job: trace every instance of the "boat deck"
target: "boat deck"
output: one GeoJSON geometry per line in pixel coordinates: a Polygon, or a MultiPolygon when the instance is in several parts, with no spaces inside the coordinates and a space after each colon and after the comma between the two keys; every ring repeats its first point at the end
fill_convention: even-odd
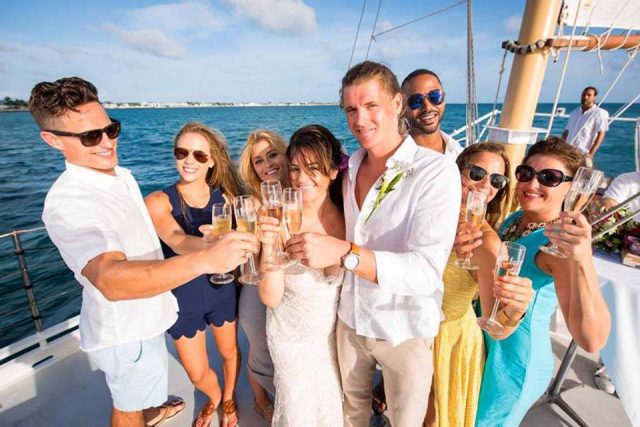
{"type": "MultiPolygon", "coordinates": [[[[75,351],[69,356],[8,387],[2,386],[0,392],[0,426],[107,426],[110,414],[110,401],[107,387],[101,372],[92,367],[83,352],[75,351]]],[[[618,399],[595,388],[592,376],[597,357],[579,350],[565,382],[563,397],[583,418],[591,426],[608,426],[625,427],[631,425],[618,399]]],[[[204,395],[194,389],[180,365],[172,342],[168,338],[168,346],[170,353],[170,368],[169,389],[172,396],[181,396],[187,403],[185,411],[163,425],[167,427],[189,426],[206,399],[204,395]]],[[[267,425],[253,409],[252,395],[246,376],[246,367],[243,363],[237,391],[240,425],[244,427],[261,426],[267,425]]],[[[545,403],[539,403],[532,408],[522,424],[524,426],[543,426],[547,427],[576,425],[561,411],[545,403]]],[[[565,351],[567,342],[563,337],[554,335],[553,349],[557,367],[565,351]]],[[[221,361],[209,333],[208,348],[212,365],[219,373],[221,361]]],[[[239,339],[242,352],[246,355],[247,345],[246,339],[241,331],[239,339]]],[[[70,345],[77,345],[77,335],[70,338],[70,345]]],[[[220,425],[215,417],[211,426],[220,425]]]]}

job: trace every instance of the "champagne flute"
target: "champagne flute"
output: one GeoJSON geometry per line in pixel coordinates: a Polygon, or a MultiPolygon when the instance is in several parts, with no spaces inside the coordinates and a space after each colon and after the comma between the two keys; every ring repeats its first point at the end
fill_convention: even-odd
{"type": "MultiPolygon", "coordinates": [[[[603,177],[603,172],[595,169],[584,167],[580,167],[576,173],[572,180],[571,186],[564,199],[563,208],[563,212],[582,212],[591,201],[597,190],[603,177]]],[[[539,249],[548,254],[561,258],[567,258],[554,243],[550,246],[540,246],[539,249]]]]}
{"type": "MultiPolygon", "coordinates": [[[[253,196],[247,195],[234,197],[234,211],[236,219],[236,230],[240,232],[244,232],[256,234],[257,226],[257,219],[255,202],[253,196]]],[[[252,253],[247,253],[247,264],[245,272],[239,277],[239,281],[246,285],[257,285],[261,278],[259,272],[256,270],[254,257],[252,253]]]]}
{"type": "MultiPolygon", "coordinates": [[[[275,179],[261,182],[261,191],[264,207],[268,216],[275,218],[281,223],[282,221],[282,190],[281,183],[275,179]]],[[[275,249],[274,253],[268,255],[275,255],[276,259],[283,263],[288,259],[288,254],[283,249],[279,235],[275,244],[275,249]]]]}
{"type": "MultiPolygon", "coordinates": [[[[469,190],[467,200],[465,206],[463,207],[466,226],[468,233],[477,230],[481,225],[485,217],[487,205],[487,193],[479,191],[469,190]]],[[[454,263],[457,267],[469,270],[477,270],[478,266],[471,261],[471,253],[468,253],[464,259],[457,259],[454,263]]]]}
{"type": "MultiPolygon", "coordinates": [[[[300,189],[292,188],[286,188],[283,192],[283,211],[286,235],[287,239],[289,239],[300,232],[302,220],[303,201],[302,196],[302,192],[300,189]]],[[[304,267],[297,260],[289,268],[289,273],[300,273],[304,271],[304,267]]]]}
{"type": "MultiPolygon", "coordinates": [[[[526,253],[526,249],[523,245],[513,242],[502,242],[497,260],[495,270],[495,274],[500,277],[507,276],[518,276],[526,253]]],[[[478,325],[484,330],[496,336],[502,335],[505,331],[505,327],[496,320],[497,312],[499,307],[500,301],[496,298],[491,314],[489,318],[483,317],[477,319],[478,325]]]]}
{"type": "MultiPolygon", "coordinates": [[[[212,227],[211,234],[214,238],[227,233],[231,231],[231,224],[232,220],[231,211],[231,206],[226,203],[216,203],[212,205],[212,227]]],[[[225,284],[230,283],[234,280],[234,276],[228,273],[215,273],[210,276],[209,281],[213,284],[225,284]]]]}

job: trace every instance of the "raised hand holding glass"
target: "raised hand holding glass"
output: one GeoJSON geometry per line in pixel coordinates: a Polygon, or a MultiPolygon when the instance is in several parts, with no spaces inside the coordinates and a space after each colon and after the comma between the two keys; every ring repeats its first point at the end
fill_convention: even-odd
{"type": "MultiPolygon", "coordinates": [[[[487,206],[487,193],[478,191],[469,190],[466,204],[462,207],[467,230],[469,232],[478,230],[484,219],[487,206]]],[[[477,270],[478,266],[471,261],[471,252],[464,259],[457,259],[454,263],[456,266],[467,270],[477,270]]]]}
{"type": "MultiPolygon", "coordinates": [[[[257,217],[254,196],[246,195],[234,197],[234,211],[236,219],[236,231],[255,234],[257,229],[257,217]]],[[[255,266],[255,260],[253,254],[249,252],[247,255],[247,261],[244,274],[239,277],[240,282],[247,285],[257,285],[261,279],[260,275],[255,266]]]]}
{"type": "MultiPolygon", "coordinates": [[[[216,203],[212,205],[212,227],[210,233],[215,238],[231,231],[232,216],[231,215],[231,208],[229,204],[225,203],[216,203]]],[[[213,284],[221,284],[232,283],[234,276],[228,273],[215,273],[210,276],[209,281],[213,284]]]]}

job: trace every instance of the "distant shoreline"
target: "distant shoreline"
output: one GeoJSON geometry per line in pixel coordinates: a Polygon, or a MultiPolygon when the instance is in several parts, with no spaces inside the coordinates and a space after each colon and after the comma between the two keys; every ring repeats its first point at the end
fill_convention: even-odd
{"type": "MultiPolygon", "coordinates": [[[[103,102],[102,104],[105,109],[155,109],[178,108],[218,108],[241,107],[293,107],[316,106],[338,106],[338,103],[332,102],[284,102],[278,103],[272,102],[266,103],[244,102],[240,103],[236,102],[168,102],[164,103],[150,102],[103,102]]],[[[5,112],[28,112],[28,108],[4,108],[0,104],[0,113],[5,112]]]]}

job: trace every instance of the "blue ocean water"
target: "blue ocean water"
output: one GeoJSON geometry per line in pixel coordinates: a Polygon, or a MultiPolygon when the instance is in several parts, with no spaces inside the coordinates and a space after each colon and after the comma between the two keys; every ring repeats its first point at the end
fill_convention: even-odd
{"type": "MultiPolygon", "coordinates": [[[[248,134],[257,127],[275,130],[288,139],[296,129],[307,124],[318,123],[330,128],[352,153],[358,146],[348,131],[343,114],[338,106],[288,106],[284,107],[249,107],[110,110],[109,114],[124,123],[119,143],[120,164],[132,170],[144,194],[168,185],[176,179],[172,154],[172,138],[183,124],[191,120],[200,121],[221,131],[228,140],[231,156],[237,159],[248,134]]],[[[64,168],[62,157],[39,139],[37,127],[27,112],[0,114],[0,230],[0,235],[14,230],[41,226],[40,218],[45,195],[51,185],[64,168]]],[[[51,326],[78,313],[81,289],[61,260],[59,254],[43,231],[21,235],[31,277],[45,327],[51,326]]],[[[0,244],[0,348],[20,338],[30,335],[34,330],[22,281],[10,238],[3,238],[0,244]]],[[[635,169],[633,145],[634,123],[614,123],[596,157],[596,165],[610,176],[635,169]]],[[[465,106],[461,104],[449,104],[442,126],[449,133],[465,124],[465,106]]],[[[625,113],[623,117],[640,117],[640,105],[635,105],[625,113]]],[[[553,134],[560,134],[566,123],[557,118],[553,130],[553,134]]],[[[551,104],[539,104],[538,112],[551,112],[551,104]]],[[[621,104],[606,104],[605,108],[611,113],[618,110],[621,104]]],[[[546,127],[548,118],[539,118],[533,126],[546,127]]],[[[479,107],[480,115],[490,111],[492,105],[483,104],[479,107]]],[[[562,105],[570,112],[576,105],[562,105]]]]}

